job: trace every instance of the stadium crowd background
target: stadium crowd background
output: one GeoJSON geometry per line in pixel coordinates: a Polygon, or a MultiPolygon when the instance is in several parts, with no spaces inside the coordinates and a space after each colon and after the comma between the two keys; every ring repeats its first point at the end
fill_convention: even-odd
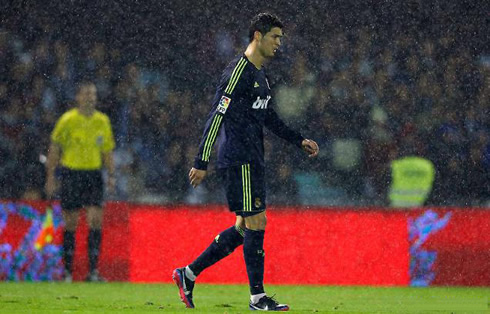
{"type": "Polygon", "coordinates": [[[301,152],[279,140],[266,140],[270,202],[286,204],[376,205],[386,203],[390,161],[408,151],[429,158],[435,165],[437,172],[430,205],[485,205],[490,198],[490,113],[490,53],[484,27],[486,18],[479,1],[417,2],[404,3],[339,1],[312,1],[305,7],[298,3],[271,1],[265,7],[258,1],[218,2],[212,7],[203,0],[167,2],[152,0],[142,4],[118,4],[102,1],[85,8],[83,3],[63,2],[10,4],[1,12],[0,46],[0,198],[43,198],[44,161],[54,122],[64,111],[73,106],[76,80],[89,79],[96,83],[99,94],[99,109],[111,117],[116,138],[117,192],[113,197],[121,200],[195,203],[224,201],[213,174],[200,189],[191,190],[187,178],[220,73],[226,64],[246,47],[248,19],[266,8],[279,15],[286,23],[286,37],[278,58],[269,65],[269,73],[279,113],[291,125],[319,143],[322,155],[316,160],[307,160],[301,152]]]}

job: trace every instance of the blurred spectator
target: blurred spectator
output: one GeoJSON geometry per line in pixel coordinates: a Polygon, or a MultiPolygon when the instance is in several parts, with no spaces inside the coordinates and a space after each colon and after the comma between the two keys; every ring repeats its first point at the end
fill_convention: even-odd
{"type": "Polygon", "coordinates": [[[390,166],[391,174],[389,192],[388,194],[391,207],[400,208],[422,207],[426,202],[432,190],[435,174],[435,169],[433,163],[428,159],[423,157],[424,153],[419,145],[417,138],[412,134],[408,134],[403,139],[397,158],[391,161],[390,166]]]}
{"type": "Polygon", "coordinates": [[[57,98],[61,103],[74,102],[75,88],[74,82],[75,80],[75,74],[74,63],[72,55],[70,54],[68,46],[64,43],[60,41],[56,41],[54,45],[54,50],[55,54],[56,62],[51,80],[54,88],[57,94],[57,98]]]}
{"type": "Polygon", "coordinates": [[[278,86],[276,93],[277,102],[281,105],[277,107],[277,112],[290,121],[290,123],[294,124],[303,118],[309,109],[313,97],[315,93],[315,78],[313,73],[308,68],[305,57],[304,55],[300,54],[296,57],[293,69],[290,84],[278,86]]]}

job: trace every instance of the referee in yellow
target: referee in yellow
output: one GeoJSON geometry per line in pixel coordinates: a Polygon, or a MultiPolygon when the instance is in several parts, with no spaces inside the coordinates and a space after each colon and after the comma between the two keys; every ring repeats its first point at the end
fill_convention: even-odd
{"type": "Polygon", "coordinates": [[[89,270],[87,281],[103,281],[98,272],[97,267],[101,237],[101,230],[103,214],[102,210],[104,186],[101,170],[104,165],[108,172],[108,190],[111,194],[114,189],[114,166],[112,153],[115,143],[110,122],[108,116],[95,109],[97,98],[97,91],[94,83],[85,81],[78,84],[76,96],[77,107],[66,112],[59,118],[51,135],[51,142],[48,155],[47,165],[46,194],[48,198],[52,197],[58,185],[55,174],[56,169],[61,163],[61,204],[65,226],[63,245],[63,257],[65,265],[65,282],[72,282],[72,267],[75,244],[75,235],[80,209],[85,208],[87,212],[87,219],[89,227],[88,244],[89,270]]]}

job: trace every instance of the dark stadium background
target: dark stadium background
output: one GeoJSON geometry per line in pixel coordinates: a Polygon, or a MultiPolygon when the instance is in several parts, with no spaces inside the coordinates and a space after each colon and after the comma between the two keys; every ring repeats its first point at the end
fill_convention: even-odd
{"type": "Polygon", "coordinates": [[[290,112],[287,121],[320,144],[322,153],[318,160],[308,160],[298,151],[279,140],[267,141],[269,172],[270,201],[278,204],[385,205],[389,162],[400,152],[412,147],[433,161],[438,171],[429,204],[446,205],[485,205],[489,198],[490,137],[489,132],[489,75],[488,4],[484,1],[353,1],[163,1],[107,1],[13,1],[2,3],[0,33],[0,198],[43,198],[44,167],[39,156],[46,154],[49,134],[57,117],[73,103],[73,83],[80,78],[95,79],[100,91],[100,109],[111,117],[117,137],[118,199],[145,202],[196,203],[224,201],[213,175],[200,190],[191,191],[187,177],[219,74],[230,59],[245,48],[248,21],[258,11],[272,11],[285,21],[287,34],[281,54],[268,68],[276,92],[283,87],[306,92],[304,110],[290,112]],[[360,149],[352,165],[338,165],[333,147],[336,139],[349,139],[360,149]],[[305,187],[313,187],[322,192],[318,195],[305,193],[305,187]]]}

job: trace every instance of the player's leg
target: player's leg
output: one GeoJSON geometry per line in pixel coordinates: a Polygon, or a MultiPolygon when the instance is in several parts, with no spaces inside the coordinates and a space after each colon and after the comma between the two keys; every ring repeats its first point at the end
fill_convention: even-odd
{"type": "Polygon", "coordinates": [[[86,279],[88,281],[106,281],[99,275],[98,268],[98,264],[100,252],[100,247],[102,239],[102,233],[103,211],[102,205],[103,201],[103,182],[101,173],[98,171],[91,171],[86,173],[86,179],[87,187],[85,191],[86,193],[83,198],[87,211],[87,220],[89,227],[88,244],[89,273],[86,279]]]}
{"type": "Polygon", "coordinates": [[[263,281],[264,275],[264,263],[265,253],[263,245],[267,221],[265,199],[266,199],[264,169],[260,165],[243,165],[243,170],[244,182],[243,186],[244,204],[242,215],[245,221],[245,227],[243,249],[247,272],[249,280],[250,290],[251,295],[249,307],[252,310],[289,311],[288,305],[279,303],[265,294],[263,281]]]}
{"type": "Polygon", "coordinates": [[[248,216],[244,217],[246,228],[245,230],[243,252],[249,281],[251,297],[251,303],[255,304],[263,297],[266,295],[264,289],[263,281],[264,269],[264,260],[265,254],[263,246],[265,231],[267,220],[265,211],[260,212],[255,212],[253,216],[248,216]]]}
{"type": "Polygon", "coordinates": [[[244,221],[242,217],[238,216],[234,225],[218,234],[209,246],[199,257],[186,267],[186,274],[192,281],[205,269],[211,266],[220,260],[229,255],[239,246],[243,244],[244,221]]]}
{"type": "Polygon", "coordinates": [[[100,248],[102,237],[102,229],[103,209],[98,206],[87,206],[87,219],[89,227],[88,242],[89,273],[87,277],[87,281],[103,281],[98,272],[98,264],[100,252],[100,248]]]}
{"type": "Polygon", "coordinates": [[[65,268],[65,273],[64,277],[66,282],[72,282],[73,258],[75,250],[75,237],[78,221],[79,213],[79,209],[69,209],[67,210],[63,209],[62,213],[65,225],[63,240],[63,257],[65,268]]]}
{"type": "Polygon", "coordinates": [[[187,308],[194,308],[193,297],[193,291],[196,278],[203,270],[211,266],[220,260],[231,254],[235,249],[243,243],[244,221],[242,217],[237,216],[235,225],[218,234],[209,246],[190,264],[185,267],[175,269],[172,276],[174,281],[178,287],[182,302],[186,305],[187,308]]]}
{"type": "MultiPolygon", "coordinates": [[[[237,215],[236,220],[234,225],[218,234],[208,247],[190,264],[185,267],[175,269],[173,273],[173,279],[179,288],[181,299],[188,308],[194,308],[192,292],[196,278],[202,271],[229,255],[239,246],[243,244],[243,236],[245,227],[245,223],[243,217],[237,215]]],[[[226,189],[227,200],[231,209],[237,209],[241,208],[241,199],[240,195],[241,185],[236,184],[238,181],[240,173],[239,167],[234,167],[220,170],[220,176],[226,189]]]]}
{"type": "Polygon", "coordinates": [[[79,214],[79,210],[82,206],[80,199],[80,185],[77,172],[66,169],[62,169],[61,184],[61,203],[62,213],[65,225],[65,228],[63,238],[63,257],[65,268],[65,272],[64,277],[66,282],[72,282],[73,258],[75,250],[75,235],[77,227],[79,214]]]}

